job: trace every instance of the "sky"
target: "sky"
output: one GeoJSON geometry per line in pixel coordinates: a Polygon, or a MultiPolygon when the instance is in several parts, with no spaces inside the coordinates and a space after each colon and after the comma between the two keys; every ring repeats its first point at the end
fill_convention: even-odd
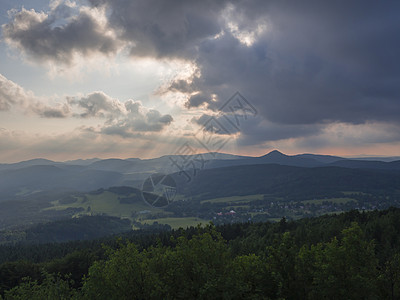
{"type": "Polygon", "coordinates": [[[277,149],[287,154],[314,153],[347,156],[377,155],[382,156],[400,156],[400,1],[333,1],[203,0],[89,0],[85,1],[1,0],[0,6],[0,164],[41,157],[59,161],[83,158],[149,158],[169,154],[189,154],[210,151],[256,156],[277,149]]]}

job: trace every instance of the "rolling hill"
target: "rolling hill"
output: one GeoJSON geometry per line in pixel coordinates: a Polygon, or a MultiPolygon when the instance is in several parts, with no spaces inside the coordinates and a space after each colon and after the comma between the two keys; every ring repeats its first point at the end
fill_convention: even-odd
{"type": "Polygon", "coordinates": [[[204,170],[197,175],[192,182],[186,184],[184,176],[177,173],[173,175],[178,184],[179,192],[188,197],[203,199],[218,197],[223,197],[240,195],[263,194],[268,194],[283,197],[288,197],[292,199],[315,197],[324,197],[334,192],[345,191],[356,191],[368,193],[380,190],[385,191],[393,191],[400,190],[400,172],[385,172],[378,170],[370,170],[336,167],[323,167],[309,168],[279,165],[277,164],[261,164],[257,165],[236,166],[204,170]]]}
{"type": "Polygon", "coordinates": [[[155,222],[176,222],[173,224],[184,224],[184,219],[188,222],[206,221],[214,218],[217,211],[238,210],[243,218],[248,219],[260,214],[272,219],[289,213],[293,216],[324,213],[355,208],[372,208],[387,207],[400,199],[400,161],[387,161],[353,160],[332,156],[305,154],[290,156],[277,151],[273,151],[263,156],[257,157],[246,157],[215,153],[204,154],[204,168],[194,171],[189,165],[187,171],[193,175],[190,181],[175,169],[171,169],[171,159],[183,159],[179,156],[164,156],[159,158],[144,160],[132,158],[128,159],[84,160],[71,161],[63,163],[40,159],[13,164],[0,164],[0,200],[3,206],[0,216],[0,229],[54,220],[67,217],[89,215],[105,215],[128,218],[138,226],[155,222]],[[145,179],[151,174],[170,171],[177,184],[177,194],[168,208],[153,208],[143,200],[140,190],[145,179]],[[271,202],[278,203],[279,209],[271,210],[271,202]],[[312,202],[319,207],[308,207],[312,202]]]}

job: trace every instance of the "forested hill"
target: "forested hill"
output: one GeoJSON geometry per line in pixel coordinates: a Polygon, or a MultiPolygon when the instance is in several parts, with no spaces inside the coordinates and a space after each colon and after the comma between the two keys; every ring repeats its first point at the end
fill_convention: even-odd
{"type": "Polygon", "coordinates": [[[257,165],[235,166],[204,170],[198,173],[194,180],[188,183],[185,177],[175,172],[174,177],[178,184],[179,192],[185,195],[201,199],[254,194],[265,194],[283,197],[288,197],[292,200],[302,200],[320,197],[326,197],[341,191],[356,191],[369,193],[378,191],[391,192],[397,192],[400,185],[400,173],[396,171],[389,171],[345,168],[341,167],[325,167],[309,168],[271,164],[257,165]]]}
{"type": "MultiPolygon", "coordinates": [[[[18,261],[3,263],[0,267],[1,292],[6,299],[398,299],[400,295],[400,209],[392,208],[387,210],[367,212],[352,211],[347,213],[290,221],[283,219],[276,223],[262,223],[228,224],[215,227],[211,225],[201,227],[162,232],[145,236],[133,233],[126,234],[122,240],[116,242],[114,238],[97,242],[68,243],[63,246],[72,251],[63,258],[49,258],[41,262],[29,261],[22,252],[18,261]],[[27,275],[30,279],[22,280],[27,275]]],[[[59,247],[63,244],[29,246],[31,251],[51,253],[51,247],[59,247]]],[[[2,253],[18,249],[9,246],[1,249],[2,253]]]]}

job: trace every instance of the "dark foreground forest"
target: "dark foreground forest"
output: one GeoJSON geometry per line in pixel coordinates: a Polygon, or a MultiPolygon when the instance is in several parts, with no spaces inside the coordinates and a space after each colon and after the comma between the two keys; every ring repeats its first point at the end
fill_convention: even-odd
{"type": "Polygon", "coordinates": [[[353,211],[338,215],[333,215],[288,222],[284,219],[277,223],[251,223],[200,227],[154,233],[141,231],[101,240],[35,245],[0,246],[0,286],[2,298],[9,299],[400,299],[400,209],[392,208],[384,211],[363,212],[353,211]]]}

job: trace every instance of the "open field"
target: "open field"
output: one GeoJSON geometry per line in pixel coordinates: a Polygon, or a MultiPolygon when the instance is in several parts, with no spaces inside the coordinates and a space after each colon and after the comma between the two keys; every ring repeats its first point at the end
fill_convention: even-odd
{"type": "Polygon", "coordinates": [[[53,210],[64,210],[68,208],[83,208],[83,211],[78,213],[77,215],[92,214],[106,214],[110,216],[113,216],[125,218],[132,218],[132,214],[138,213],[142,211],[148,211],[151,213],[156,213],[163,212],[163,209],[154,208],[148,205],[144,201],[140,201],[130,204],[121,204],[116,194],[107,191],[97,195],[86,194],[87,200],[83,197],[76,197],[77,201],[73,203],[64,204],[60,204],[59,200],[52,202],[54,206],[46,209],[53,210]]]}
{"type": "Polygon", "coordinates": [[[254,194],[256,195],[237,196],[226,197],[210,199],[205,200],[201,201],[202,204],[207,203],[221,203],[240,202],[245,202],[257,200],[261,200],[265,197],[264,196],[263,194],[254,194]]]}
{"type": "Polygon", "coordinates": [[[371,195],[371,194],[363,192],[357,191],[343,191],[342,193],[347,196],[350,195],[354,194],[363,195],[371,195]]]}
{"type": "Polygon", "coordinates": [[[347,198],[341,198],[317,199],[301,201],[304,204],[313,204],[320,205],[324,202],[329,202],[338,204],[341,203],[347,203],[351,201],[356,201],[355,199],[349,198],[345,197],[347,198]]]}
{"type": "Polygon", "coordinates": [[[183,218],[168,218],[148,219],[147,219],[139,221],[143,224],[154,224],[152,223],[157,222],[160,224],[166,224],[170,225],[173,229],[176,229],[181,227],[184,228],[192,226],[196,226],[201,223],[202,224],[207,224],[209,221],[198,218],[192,217],[187,217],[183,218]]]}

